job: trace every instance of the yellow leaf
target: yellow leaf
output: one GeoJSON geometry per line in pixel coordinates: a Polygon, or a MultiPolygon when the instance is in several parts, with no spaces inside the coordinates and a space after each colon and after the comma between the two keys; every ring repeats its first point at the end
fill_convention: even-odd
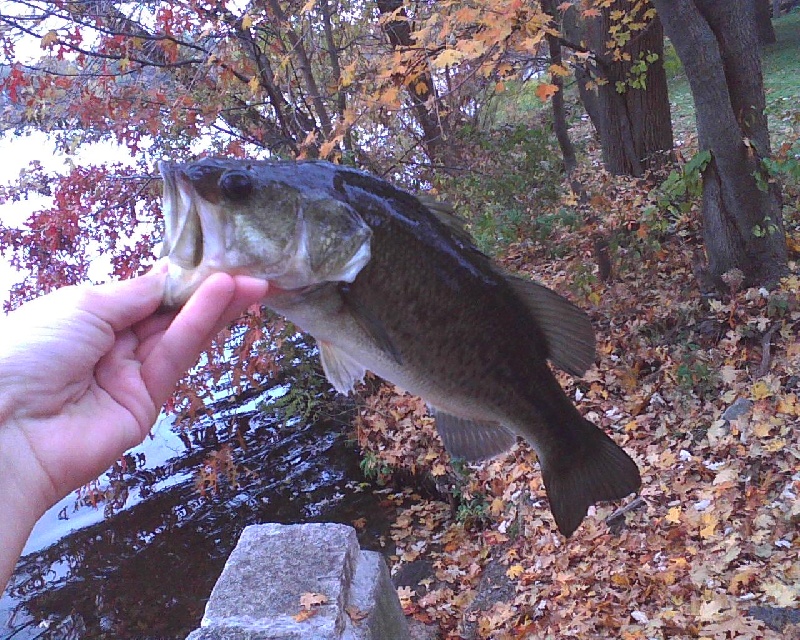
{"type": "Polygon", "coordinates": [[[754,425],[752,429],[754,435],[758,438],[762,439],[768,437],[771,430],[771,425],[767,422],[759,422],[754,425]]]}
{"type": "Polygon", "coordinates": [[[398,88],[394,86],[390,86],[381,94],[379,100],[380,104],[390,107],[394,107],[399,106],[399,97],[400,93],[398,88]]]}
{"type": "Polygon", "coordinates": [[[332,139],[327,141],[320,146],[319,152],[320,158],[327,159],[333,152],[341,138],[340,136],[337,136],[332,139]]]}
{"type": "Polygon", "coordinates": [[[795,415],[800,416],[800,406],[798,406],[798,400],[796,394],[788,394],[788,395],[780,397],[776,408],[776,412],[788,415],[795,415]]]}
{"type": "Polygon", "coordinates": [[[342,68],[341,72],[340,81],[340,86],[343,88],[350,86],[354,82],[356,74],[356,67],[357,63],[353,61],[353,63],[342,68]]]}
{"type": "Polygon", "coordinates": [[[703,514],[701,522],[706,523],[704,527],[700,529],[699,534],[701,538],[706,539],[711,538],[714,534],[718,523],[718,519],[712,514],[703,514]]]}
{"type": "Polygon", "coordinates": [[[524,573],[524,567],[520,564],[516,564],[511,566],[510,566],[506,572],[506,575],[511,579],[515,579],[524,573]]]}
{"type": "Polygon", "coordinates": [[[620,573],[616,573],[611,576],[611,582],[618,586],[628,587],[631,585],[630,580],[625,574],[620,573]]]}
{"type": "Polygon", "coordinates": [[[783,449],[786,445],[786,440],[783,438],[778,438],[773,441],[769,443],[764,446],[764,450],[770,453],[774,453],[783,449]]]}
{"type": "Polygon", "coordinates": [[[58,42],[58,33],[54,30],[50,30],[42,37],[40,43],[40,47],[43,49],[47,48],[58,42]]]}
{"type": "Polygon", "coordinates": [[[300,14],[305,14],[313,10],[316,4],[316,0],[308,0],[305,4],[300,10],[300,14]]]}
{"type": "Polygon", "coordinates": [[[465,56],[464,52],[454,49],[447,49],[443,51],[432,60],[432,66],[438,68],[442,68],[456,64],[462,60],[465,56]]]}
{"type": "Polygon", "coordinates": [[[342,121],[343,125],[347,127],[355,123],[358,117],[358,113],[353,109],[348,107],[345,110],[342,117],[342,121]]]}
{"type": "Polygon", "coordinates": [[[503,77],[513,72],[513,68],[512,65],[506,62],[503,62],[498,65],[496,69],[497,74],[503,77]]]}
{"type": "Polygon", "coordinates": [[[677,581],[677,577],[674,571],[669,570],[664,572],[661,572],[658,576],[665,584],[669,586],[673,585],[677,581]]]}
{"type": "Polygon", "coordinates": [[[742,588],[747,586],[756,576],[758,574],[758,570],[753,567],[747,567],[736,573],[730,580],[728,586],[729,593],[738,593],[742,588]]]}
{"type": "Polygon", "coordinates": [[[311,130],[306,136],[301,146],[309,146],[313,145],[316,141],[317,133],[311,130]]]}
{"type": "Polygon", "coordinates": [[[495,497],[492,502],[490,506],[490,513],[495,516],[502,514],[505,509],[505,501],[499,497],[495,497]]]}
{"type": "Polygon", "coordinates": [[[680,506],[674,506],[668,510],[668,512],[665,518],[666,521],[671,524],[678,524],[680,521],[681,511],[682,511],[680,506]]]}
{"type": "Polygon", "coordinates": [[[253,23],[253,19],[251,15],[247,12],[242,18],[242,29],[244,30],[248,30],[252,27],[253,23]]]}
{"type": "Polygon", "coordinates": [[[258,78],[257,76],[253,76],[249,82],[248,85],[251,92],[252,93],[257,93],[260,87],[260,83],[258,78]]]}
{"type": "Polygon", "coordinates": [[[572,75],[569,69],[562,65],[551,64],[548,69],[550,74],[564,77],[572,75]]]}
{"type": "Polygon", "coordinates": [[[754,400],[760,400],[764,399],[773,395],[767,384],[762,379],[752,385],[751,392],[752,396],[754,400]]]}
{"type": "Polygon", "coordinates": [[[438,463],[432,466],[431,473],[432,476],[437,477],[445,475],[447,471],[447,469],[445,465],[441,463],[438,463]]]}
{"type": "Polygon", "coordinates": [[[536,88],[535,92],[537,96],[543,102],[547,101],[550,98],[558,91],[558,87],[555,85],[547,83],[542,83],[536,88]]]}

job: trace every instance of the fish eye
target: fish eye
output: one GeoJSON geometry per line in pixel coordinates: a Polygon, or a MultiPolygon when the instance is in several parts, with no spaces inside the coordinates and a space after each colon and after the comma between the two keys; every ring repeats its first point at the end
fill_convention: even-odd
{"type": "Polygon", "coordinates": [[[253,185],[251,177],[248,174],[241,171],[229,171],[222,175],[219,181],[219,186],[224,196],[232,200],[242,200],[248,197],[253,191],[253,185]]]}

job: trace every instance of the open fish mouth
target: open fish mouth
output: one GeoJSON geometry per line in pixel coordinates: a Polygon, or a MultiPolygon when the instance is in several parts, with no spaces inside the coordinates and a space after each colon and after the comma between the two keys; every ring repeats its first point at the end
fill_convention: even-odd
{"type": "Polygon", "coordinates": [[[163,306],[174,307],[182,305],[199,286],[202,281],[214,272],[227,270],[223,242],[224,234],[218,219],[200,206],[195,188],[181,168],[169,162],[160,162],[159,167],[164,183],[162,210],[165,225],[162,250],[160,257],[168,259],[169,267],[163,306]]]}
{"type": "Polygon", "coordinates": [[[159,168],[164,184],[162,207],[165,227],[161,257],[169,257],[171,262],[188,269],[198,267],[202,260],[203,250],[203,235],[199,214],[190,192],[185,186],[181,188],[178,183],[177,172],[167,162],[159,162],[159,168]]]}

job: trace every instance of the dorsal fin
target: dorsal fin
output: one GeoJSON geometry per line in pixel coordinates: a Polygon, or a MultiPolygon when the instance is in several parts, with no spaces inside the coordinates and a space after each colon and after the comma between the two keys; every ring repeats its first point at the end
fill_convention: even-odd
{"type": "Polygon", "coordinates": [[[548,345],[548,357],[555,366],[573,375],[581,376],[593,365],[595,358],[595,334],[588,316],[581,310],[563,297],[540,284],[504,272],[504,276],[511,285],[517,295],[533,315],[544,335],[548,345]]]}
{"type": "Polygon", "coordinates": [[[448,229],[454,238],[464,246],[477,250],[474,243],[474,240],[466,227],[466,221],[455,213],[455,209],[451,203],[439,200],[428,194],[420,194],[416,196],[418,201],[430,211],[436,218],[440,222],[448,229]]]}

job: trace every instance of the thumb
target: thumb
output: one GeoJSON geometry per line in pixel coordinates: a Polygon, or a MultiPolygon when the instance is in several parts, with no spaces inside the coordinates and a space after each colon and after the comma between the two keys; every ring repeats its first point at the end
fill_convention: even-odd
{"type": "Polygon", "coordinates": [[[160,306],[163,296],[167,271],[167,260],[160,260],[150,271],[141,276],[126,280],[78,288],[82,290],[77,304],[82,309],[94,315],[118,332],[154,314],[160,306]]]}

